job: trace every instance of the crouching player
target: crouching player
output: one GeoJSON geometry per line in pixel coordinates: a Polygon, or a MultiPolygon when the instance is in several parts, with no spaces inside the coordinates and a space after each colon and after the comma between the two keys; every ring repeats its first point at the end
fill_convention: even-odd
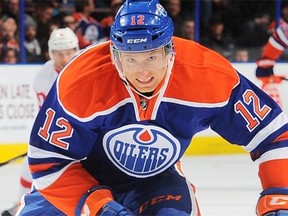
{"type": "Polygon", "coordinates": [[[225,58],[195,42],[173,37],[173,24],[167,13],[157,0],[127,0],[120,9],[111,28],[111,41],[90,47],[79,54],[64,68],[53,85],[35,121],[31,134],[28,156],[34,183],[33,191],[22,199],[22,203],[18,215],[67,215],[94,215],[107,216],[156,215],[199,216],[200,214],[192,186],[179,170],[178,163],[196,133],[209,127],[231,143],[242,146],[251,153],[251,158],[259,163],[259,174],[263,188],[257,207],[257,216],[288,216],[288,118],[274,100],[235,70],[225,58]]]}

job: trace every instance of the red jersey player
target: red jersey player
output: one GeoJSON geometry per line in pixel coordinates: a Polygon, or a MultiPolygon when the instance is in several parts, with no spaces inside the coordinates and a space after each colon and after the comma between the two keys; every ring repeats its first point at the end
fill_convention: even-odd
{"type": "MultiPolygon", "coordinates": [[[[51,34],[48,42],[49,54],[51,60],[47,61],[36,75],[33,82],[33,87],[37,96],[39,107],[41,107],[50,89],[56,78],[60,72],[71,59],[79,50],[78,41],[77,37],[69,27],[65,28],[55,29],[51,34]]],[[[27,158],[25,158],[22,169],[20,181],[19,196],[19,201],[23,194],[28,193],[31,189],[32,181],[32,177],[29,170],[28,165],[27,158]]],[[[10,209],[7,210],[2,213],[3,216],[10,216],[14,215],[17,209],[17,204],[10,209]]]]}

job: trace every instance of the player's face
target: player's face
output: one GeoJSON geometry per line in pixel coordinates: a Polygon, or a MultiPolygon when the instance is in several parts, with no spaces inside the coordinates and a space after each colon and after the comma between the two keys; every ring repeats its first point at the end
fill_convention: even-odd
{"type": "Polygon", "coordinates": [[[54,60],[54,65],[57,70],[61,71],[66,64],[67,64],[76,53],[77,52],[75,48],[73,48],[73,49],[57,51],[52,51],[53,56],[54,60]]]}
{"type": "Polygon", "coordinates": [[[164,48],[160,48],[151,51],[138,53],[121,52],[120,57],[123,69],[123,72],[128,81],[141,93],[146,93],[154,91],[158,85],[164,77],[167,71],[167,55],[164,54],[164,48]]]}

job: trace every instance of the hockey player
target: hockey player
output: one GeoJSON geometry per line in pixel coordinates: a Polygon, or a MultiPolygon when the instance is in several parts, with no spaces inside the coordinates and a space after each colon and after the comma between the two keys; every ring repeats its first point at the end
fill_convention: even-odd
{"type": "Polygon", "coordinates": [[[281,99],[279,98],[279,94],[277,88],[273,85],[281,83],[283,79],[288,79],[283,76],[279,76],[275,75],[273,69],[276,61],[287,48],[288,46],[288,2],[284,2],[282,8],[282,19],[280,19],[279,25],[275,32],[271,35],[269,39],[262,52],[261,57],[256,63],[257,63],[256,73],[256,77],[262,81],[262,86],[263,90],[273,98],[277,102],[281,105],[281,99]]]}
{"type": "Polygon", "coordinates": [[[65,66],[79,50],[78,39],[75,33],[68,27],[62,28],[53,30],[51,34],[48,42],[49,54],[50,60],[45,63],[41,69],[36,75],[34,79],[33,86],[37,96],[39,107],[41,107],[52,85],[60,72],[65,66]]]}
{"type": "MultiPolygon", "coordinates": [[[[51,34],[48,42],[49,54],[51,60],[47,61],[36,75],[33,82],[33,87],[36,93],[39,105],[41,107],[53,83],[60,72],[64,67],[79,50],[78,42],[78,38],[69,27],[65,28],[55,29],[51,34]]],[[[32,183],[32,177],[29,170],[28,165],[27,158],[25,158],[20,179],[19,200],[26,193],[30,192],[32,183]]],[[[17,209],[17,204],[10,209],[3,212],[1,216],[7,216],[14,215],[17,209]]]]}
{"type": "Polygon", "coordinates": [[[195,42],[173,37],[173,24],[167,13],[157,0],[127,0],[120,9],[111,28],[111,41],[89,47],[70,62],[61,73],[52,87],[35,121],[31,134],[29,149],[29,164],[33,179],[34,187],[31,193],[23,197],[18,213],[23,216],[38,215],[86,215],[110,216],[155,215],[199,216],[200,214],[192,186],[180,172],[178,163],[196,133],[210,127],[231,143],[243,146],[251,155],[251,159],[259,162],[259,174],[263,188],[257,207],[257,215],[288,216],[288,119],[276,102],[234,69],[225,58],[195,42]]]}

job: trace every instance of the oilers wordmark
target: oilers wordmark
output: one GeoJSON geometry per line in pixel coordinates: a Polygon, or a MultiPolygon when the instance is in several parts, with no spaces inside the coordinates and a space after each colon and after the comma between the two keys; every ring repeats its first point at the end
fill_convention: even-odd
{"type": "Polygon", "coordinates": [[[135,144],[125,143],[119,140],[118,139],[115,143],[114,150],[116,159],[118,160],[121,165],[128,168],[132,170],[133,169],[138,172],[145,172],[149,171],[154,170],[158,167],[159,167],[166,161],[169,150],[168,148],[164,148],[160,149],[155,147],[151,147],[138,145],[135,144]]]}
{"type": "Polygon", "coordinates": [[[165,170],[175,163],[179,157],[180,151],[180,142],[172,136],[169,132],[156,126],[139,125],[133,124],[134,125],[129,125],[110,131],[104,136],[103,145],[105,151],[108,157],[113,163],[117,167],[122,171],[131,176],[140,177],[144,178],[155,175],[165,170]]]}

